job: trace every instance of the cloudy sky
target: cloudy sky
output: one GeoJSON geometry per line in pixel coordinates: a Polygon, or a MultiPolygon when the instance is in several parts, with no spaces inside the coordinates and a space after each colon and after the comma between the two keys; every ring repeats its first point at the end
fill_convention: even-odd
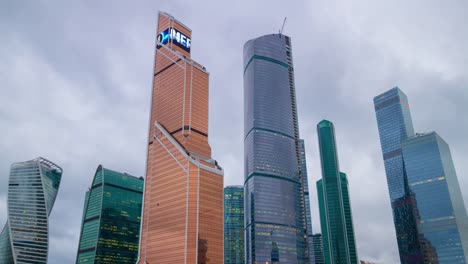
{"type": "Polygon", "coordinates": [[[435,130],[450,144],[462,191],[466,201],[468,186],[468,122],[466,117],[468,113],[468,2],[463,0],[412,0],[378,1],[374,0],[214,1],[14,1],[2,0],[0,7],[0,226],[6,222],[6,196],[10,164],[43,156],[59,164],[64,170],[62,183],[51,218],[49,263],[54,264],[73,263],[76,255],[84,195],[98,165],[140,176],[145,174],[145,160],[156,24],[158,10],[166,11],[192,28],[192,56],[210,71],[210,141],[214,156],[225,169],[225,185],[243,183],[243,103],[242,46],[248,39],[277,32],[286,16],[288,21],[283,32],[292,37],[301,136],[306,142],[314,232],[320,232],[315,183],[321,176],[315,125],[324,118],[335,122],[341,170],[348,173],[359,258],[383,263],[398,263],[397,247],[372,100],[374,96],[397,85],[408,94],[416,130],[422,132],[435,130]]]}

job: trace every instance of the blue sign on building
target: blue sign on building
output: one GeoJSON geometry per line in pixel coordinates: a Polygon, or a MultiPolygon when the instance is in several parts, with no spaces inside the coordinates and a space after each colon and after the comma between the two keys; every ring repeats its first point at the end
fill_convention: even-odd
{"type": "Polygon", "coordinates": [[[171,39],[173,44],[175,44],[183,49],[188,52],[190,52],[191,43],[191,39],[184,34],[178,30],[174,28],[168,28],[160,33],[157,38],[158,42],[158,46],[156,47],[160,48],[161,47],[159,44],[163,44],[163,45],[167,44],[171,39]]]}

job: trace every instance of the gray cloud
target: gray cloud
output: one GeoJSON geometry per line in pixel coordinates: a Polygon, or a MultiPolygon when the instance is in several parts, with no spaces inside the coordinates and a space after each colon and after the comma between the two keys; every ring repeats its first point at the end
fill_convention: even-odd
{"type": "Polygon", "coordinates": [[[372,97],[398,84],[409,96],[416,131],[437,130],[450,145],[462,190],[468,189],[467,169],[468,127],[465,116],[468,112],[468,52],[465,45],[468,41],[466,10],[468,5],[465,1],[394,1],[388,2],[365,0],[351,2],[343,0],[324,0],[284,2],[263,1],[202,1],[187,3],[183,1],[141,1],[131,4],[125,1],[85,1],[73,3],[60,1],[4,2],[0,8],[0,80],[1,84],[0,111],[0,201],[0,226],[6,221],[6,196],[9,167],[11,163],[41,156],[49,158],[64,168],[63,182],[51,217],[50,263],[73,263],[76,255],[84,195],[98,164],[136,175],[144,175],[147,130],[153,65],[156,18],[158,10],[168,11],[193,29],[192,56],[210,71],[210,140],[214,156],[225,169],[225,185],[243,183],[243,114],[242,47],[246,40],[265,34],[277,32],[285,15],[289,18],[284,32],[292,37],[301,135],[306,143],[314,231],[320,233],[315,183],[321,176],[315,126],[323,117],[335,122],[341,169],[348,173],[358,248],[360,258],[387,263],[398,263],[398,254],[372,101],[372,97]]]}

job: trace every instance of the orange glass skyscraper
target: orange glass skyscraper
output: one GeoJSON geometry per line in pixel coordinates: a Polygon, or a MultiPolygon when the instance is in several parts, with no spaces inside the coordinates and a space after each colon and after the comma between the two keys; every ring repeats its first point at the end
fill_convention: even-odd
{"type": "Polygon", "coordinates": [[[211,149],[208,143],[208,84],[209,74],[204,67],[190,58],[191,42],[191,30],[169,14],[160,11],[158,21],[152,98],[151,109],[143,212],[138,263],[156,263],[219,264],[223,263],[223,170],[211,156],[211,149]]]}

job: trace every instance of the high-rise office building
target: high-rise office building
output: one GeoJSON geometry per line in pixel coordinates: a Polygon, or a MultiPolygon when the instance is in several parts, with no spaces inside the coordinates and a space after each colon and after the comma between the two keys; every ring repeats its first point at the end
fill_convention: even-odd
{"type": "Polygon", "coordinates": [[[244,246],[244,190],[243,186],[228,186],[224,188],[224,264],[241,264],[245,263],[244,246]]]}
{"type": "Polygon", "coordinates": [[[437,263],[467,263],[468,249],[468,219],[450,152],[448,144],[434,132],[422,134],[414,134],[407,97],[399,88],[396,87],[374,98],[374,102],[391,202],[401,262],[402,264],[437,263]]]}
{"type": "Polygon", "coordinates": [[[317,126],[322,172],[322,179],[317,182],[317,188],[319,203],[323,248],[325,263],[330,264],[357,264],[358,262],[350,202],[348,187],[348,182],[345,174],[339,171],[339,163],[338,159],[335,135],[335,131],[333,123],[327,120],[322,120],[317,126]]]}
{"type": "Polygon", "coordinates": [[[350,197],[349,192],[349,185],[346,173],[340,172],[340,179],[342,196],[343,202],[344,214],[346,226],[346,232],[347,232],[346,236],[348,240],[349,254],[350,254],[351,262],[354,263],[354,259],[358,261],[355,238],[353,222],[350,197]]]}
{"type": "Polygon", "coordinates": [[[15,163],[11,165],[9,182],[8,186],[7,211],[7,222],[0,236],[0,263],[4,264],[23,263],[47,264],[49,242],[49,227],[51,226],[48,219],[53,207],[61,181],[62,169],[54,163],[43,158],[38,158],[33,160],[23,162],[15,163]]]}
{"type": "Polygon", "coordinates": [[[250,40],[244,46],[244,156],[245,179],[244,183],[245,191],[245,225],[246,263],[308,263],[308,250],[304,194],[297,115],[291,42],[290,37],[280,34],[270,34],[250,40]]]}
{"type": "Polygon", "coordinates": [[[312,221],[310,207],[310,200],[308,184],[308,176],[307,172],[305,146],[304,140],[301,139],[299,142],[300,153],[301,159],[302,181],[304,192],[304,207],[306,218],[306,224],[308,244],[309,258],[309,264],[315,264],[315,254],[313,240],[312,221]]]}
{"type": "Polygon", "coordinates": [[[191,29],[167,13],[160,12],[158,19],[153,86],[149,131],[147,161],[139,256],[139,263],[223,263],[223,170],[211,156],[211,150],[208,140],[208,72],[204,67],[191,59],[191,29]]]}
{"type": "Polygon", "coordinates": [[[435,132],[424,134],[417,134],[402,142],[402,149],[409,190],[415,198],[416,206],[414,211],[419,234],[421,250],[424,256],[424,263],[467,263],[468,249],[468,219],[448,144],[435,132]]]}
{"type": "Polygon", "coordinates": [[[409,192],[406,180],[406,172],[404,167],[401,147],[401,143],[409,137],[414,135],[411,113],[406,95],[396,87],[374,98],[374,105],[376,113],[381,145],[383,156],[394,221],[396,232],[401,264],[418,263],[423,263],[423,257],[419,246],[418,237],[418,233],[415,220],[413,213],[415,206],[415,200],[413,195],[409,192]]]}
{"type": "Polygon", "coordinates": [[[315,264],[325,264],[325,262],[323,252],[322,237],[320,233],[316,234],[313,234],[313,238],[312,239],[313,243],[313,247],[315,258],[315,264]]]}
{"type": "Polygon", "coordinates": [[[97,169],[90,188],[86,193],[78,251],[76,261],[77,264],[101,264],[112,263],[133,264],[137,261],[143,190],[143,178],[138,178],[125,173],[121,173],[107,169],[100,164],[97,169]]]}

